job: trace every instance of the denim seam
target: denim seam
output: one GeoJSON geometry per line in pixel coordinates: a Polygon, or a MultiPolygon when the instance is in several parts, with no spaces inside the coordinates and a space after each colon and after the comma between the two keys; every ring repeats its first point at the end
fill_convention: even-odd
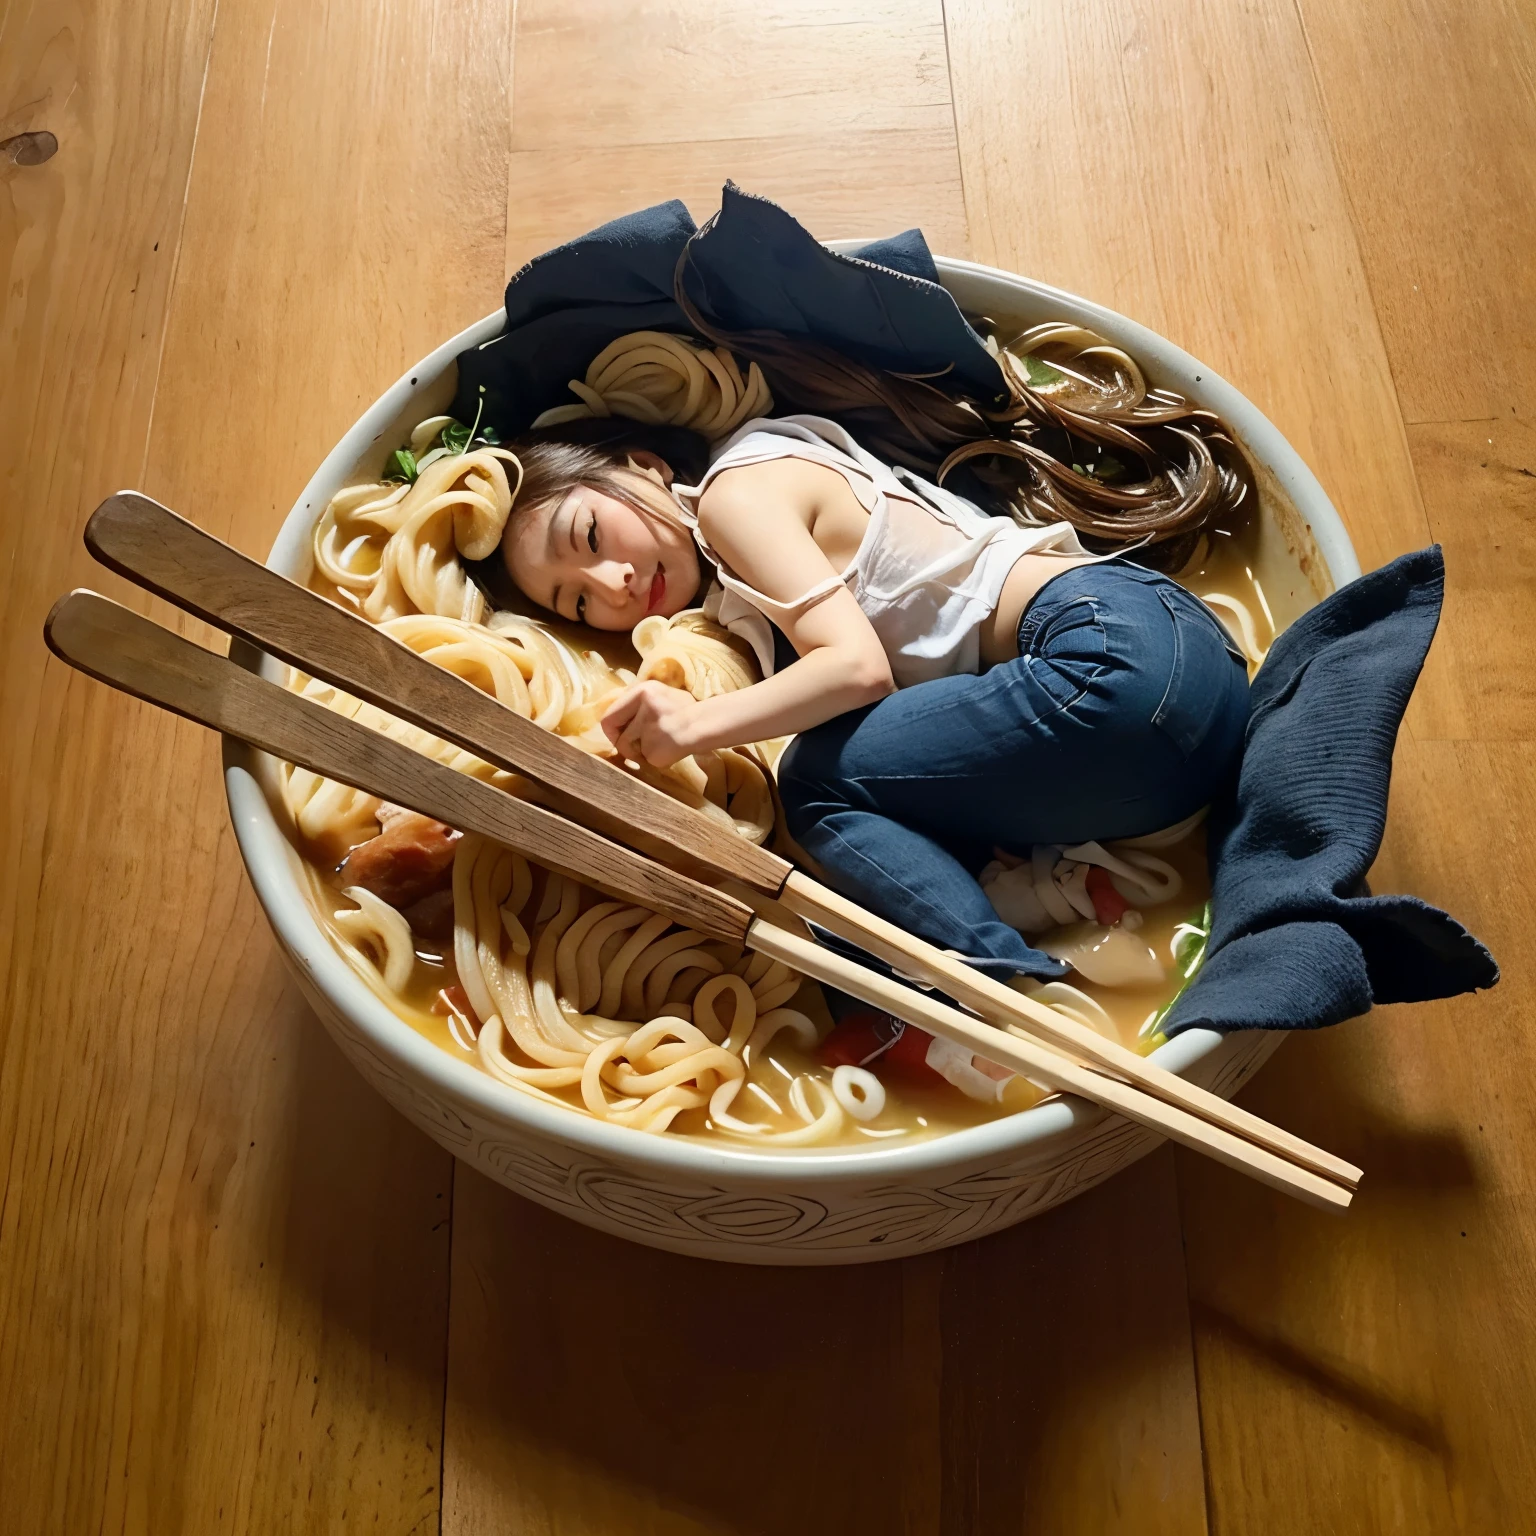
{"type": "Polygon", "coordinates": [[[1175,687],[1182,675],[1183,657],[1183,647],[1178,616],[1164,590],[1159,587],[1158,596],[1169,618],[1172,634],[1172,659],[1169,670],[1168,681],[1163,695],[1152,716],[1151,723],[1165,732],[1186,758],[1189,754],[1164,724],[1175,687]]]}
{"type": "Polygon", "coordinates": [[[942,914],[942,909],[936,907],[918,892],[913,891],[898,875],[874,862],[861,850],[848,841],[836,828],[824,830],[852,859],[865,866],[890,883],[897,886],[913,898],[916,904],[926,909],[942,914]]]}
{"type": "MultiPolygon", "coordinates": [[[[1034,657],[1029,648],[1040,631],[1053,618],[1068,611],[1075,606],[1086,603],[1091,610],[1093,627],[1097,631],[1104,653],[1108,656],[1108,642],[1099,613],[1099,599],[1089,593],[1069,600],[1050,612],[1033,617],[1028,608],[1020,622],[1017,635],[1021,660],[1027,663],[1048,659],[1034,657]]],[[[1091,674],[1071,698],[1056,704],[1054,708],[1044,713],[1036,715],[1033,723],[1037,725],[1071,709],[1085,697],[1091,687],[1107,670],[1106,663],[1096,663],[1091,674]]],[[[1041,689],[1050,696],[1042,683],[1041,689]]]]}
{"type": "Polygon", "coordinates": [[[1016,636],[1021,656],[1030,654],[1030,647],[1040,631],[1050,620],[1080,604],[1086,603],[1093,612],[1095,624],[1103,638],[1102,625],[1098,617],[1098,599],[1090,594],[1084,594],[1053,606],[1032,604],[1026,610],[1019,623],[1016,636]]]}

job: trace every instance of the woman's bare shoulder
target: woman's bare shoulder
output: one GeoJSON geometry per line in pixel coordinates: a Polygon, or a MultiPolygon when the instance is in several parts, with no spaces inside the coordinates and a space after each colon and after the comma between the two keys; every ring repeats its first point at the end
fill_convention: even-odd
{"type": "Polygon", "coordinates": [[[845,479],[836,469],[810,460],[791,457],[780,457],[723,469],[712,477],[697,505],[697,517],[706,537],[711,529],[748,511],[757,519],[765,513],[796,517],[805,523],[831,498],[852,494],[845,479]]]}

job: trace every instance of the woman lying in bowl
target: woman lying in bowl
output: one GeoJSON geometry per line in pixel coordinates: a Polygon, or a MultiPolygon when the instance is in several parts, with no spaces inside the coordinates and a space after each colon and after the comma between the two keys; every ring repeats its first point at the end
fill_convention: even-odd
{"type": "Polygon", "coordinates": [[[789,828],[835,886],[940,946],[1037,974],[1062,971],[1002,921],[972,875],[995,843],[1015,849],[1138,836],[1176,823],[1206,804],[1236,763],[1247,716],[1245,662],[1212,612],[1171,579],[1122,559],[1089,555],[1068,523],[1024,527],[875,459],[836,424],[810,415],[748,421],[711,456],[694,433],[609,418],[550,427],[512,443],[524,473],[498,556],[519,591],[562,617],[613,632],[699,604],[754,645],[766,675],[756,686],[703,701],[654,681],[635,684],[612,702],[601,724],[620,755],[665,767],[690,754],[795,733],[778,775],[789,828]],[[787,638],[798,659],[774,671],[771,623],[787,638]]]}

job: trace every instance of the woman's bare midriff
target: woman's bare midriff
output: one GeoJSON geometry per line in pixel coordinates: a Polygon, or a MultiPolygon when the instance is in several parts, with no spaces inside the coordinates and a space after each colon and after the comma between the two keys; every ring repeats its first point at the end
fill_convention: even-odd
{"type": "Polygon", "coordinates": [[[1020,622],[1029,603],[1049,581],[1071,569],[1092,562],[1091,557],[1025,554],[1012,567],[1005,581],[995,611],[982,625],[979,636],[981,661],[986,668],[1014,658],[1019,654],[1017,635],[1020,622]]]}

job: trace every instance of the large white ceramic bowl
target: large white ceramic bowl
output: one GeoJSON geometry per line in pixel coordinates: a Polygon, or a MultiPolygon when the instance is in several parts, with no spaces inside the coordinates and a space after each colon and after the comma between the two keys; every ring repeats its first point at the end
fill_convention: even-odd
{"type": "MultiPolygon", "coordinates": [[[[1020,1114],[930,1140],[860,1149],[766,1153],[727,1143],[637,1132],[520,1094],[434,1046],[381,1003],[329,944],[316,920],[276,806],[272,763],[239,743],[226,742],[225,767],[230,812],[251,880],[297,982],[344,1053],[395,1107],[451,1152],[521,1194],[594,1227],[656,1247],[722,1260],[795,1265],[863,1262],[938,1249],[1014,1224],[1097,1183],[1152,1149],[1158,1137],[1081,1101],[1057,1098],[1020,1114]]],[[[1282,625],[1359,570],[1348,536],[1318,482],[1272,424],[1239,392],[1168,340],[1105,308],[1028,279],[968,262],[939,259],[941,278],[965,311],[1029,323],[1064,318],[1094,329],[1138,358],[1153,384],[1168,386],[1218,413],[1240,437],[1258,476],[1262,524],[1256,561],[1282,625]]],[[[310,531],[333,493],[378,458],[378,442],[398,443],[416,421],[445,405],[453,391],[456,354],[499,333],[505,316],[499,311],[447,342],[402,377],[353,426],[320,467],[281,528],[268,564],[299,580],[310,575],[310,531]]],[[[1154,1057],[1162,1065],[1229,1096],[1262,1064],[1281,1037],[1269,1032],[1229,1036],[1192,1029],[1164,1045],[1154,1057]]]]}

